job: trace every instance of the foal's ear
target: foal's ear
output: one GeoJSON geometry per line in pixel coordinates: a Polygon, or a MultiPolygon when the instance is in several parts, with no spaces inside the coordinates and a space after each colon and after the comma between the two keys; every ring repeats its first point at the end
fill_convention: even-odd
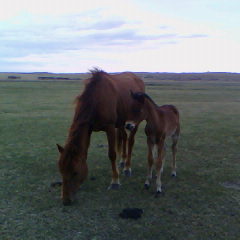
{"type": "Polygon", "coordinates": [[[131,89],[130,91],[131,97],[134,98],[134,93],[131,89]]]}
{"type": "Polygon", "coordinates": [[[130,89],[131,96],[132,98],[143,104],[145,100],[145,96],[144,93],[140,92],[135,92],[135,93],[131,90],[130,89]]]}
{"type": "Polygon", "coordinates": [[[58,149],[59,153],[63,153],[64,152],[64,148],[58,144],[56,144],[58,149]]]}

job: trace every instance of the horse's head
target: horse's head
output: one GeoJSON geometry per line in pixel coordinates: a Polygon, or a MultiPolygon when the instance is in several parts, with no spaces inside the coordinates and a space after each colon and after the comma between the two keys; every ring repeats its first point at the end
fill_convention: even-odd
{"type": "Polygon", "coordinates": [[[88,167],[86,161],[87,160],[81,160],[79,154],[75,151],[71,149],[71,151],[65,150],[64,148],[57,144],[58,150],[60,154],[60,157],[58,163],[59,169],[62,176],[62,200],[64,205],[70,205],[73,199],[74,195],[77,191],[82,183],[86,178],[88,173],[88,167]]]}

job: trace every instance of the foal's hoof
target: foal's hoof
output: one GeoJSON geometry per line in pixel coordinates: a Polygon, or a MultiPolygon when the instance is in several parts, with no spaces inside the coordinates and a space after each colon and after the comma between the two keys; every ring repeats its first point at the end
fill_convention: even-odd
{"type": "Polygon", "coordinates": [[[112,183],[109,187],[108,190],[118,190],[120,188],[120,184],[116,183],[112,183]]]}
{"type": "Polygon", "coordinates": [[[144,187],[146,190],[149,190],[150,186],[150,184],[146,184],[145,182],[144,187]]]}
{"type": "Polygon", "coordinates": [[[125,171],[124,169],[124,175],[127,177],[131,177],[132,174],[130,169],[126,169],[125,171]]]}
{"type": "Polygon", "coordinates": [[[155,193],[155,198],[157,198],[161,196],[164,196],[164,192],[160,191],[162,192],[158,191],[155,193]]]}
{"type": "Polygon", "coordinates": [[[124,162],[120,162],[119,164],[119,168],[123,169],[125,167],[125,163],[124,162]]]}

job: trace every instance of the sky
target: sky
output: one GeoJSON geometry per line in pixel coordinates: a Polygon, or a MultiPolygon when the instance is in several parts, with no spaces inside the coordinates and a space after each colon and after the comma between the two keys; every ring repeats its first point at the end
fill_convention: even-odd
{"type": "Polygon", "coordinates": [[[140,72],[240,72],[240,0],[87,0],[0,0],[0,72],[40,72],[73,73],[87,72],[95,66],[109,72],[133,71],[140,72]]]}

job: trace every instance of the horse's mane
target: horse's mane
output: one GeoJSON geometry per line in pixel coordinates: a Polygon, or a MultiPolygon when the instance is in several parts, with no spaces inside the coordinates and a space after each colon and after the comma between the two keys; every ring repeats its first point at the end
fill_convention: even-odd
{"type": "Polygon", "coordinates": [[[81,130],[81,126],[86,124],[91,125],[92,122],[96,113],[96,108],[97,100],[96,102],[97,86],[98,84],[103,78],[107,73],[102,70],[95,68],[89,72],[93,75],[92,76],[91,78],[90,78],[85,86],[85,88],[81,95],[77,96],[75,100],[76,106],[72,124],[69,133],[69,140],[71,143],[76,142],[81,130]]]}

